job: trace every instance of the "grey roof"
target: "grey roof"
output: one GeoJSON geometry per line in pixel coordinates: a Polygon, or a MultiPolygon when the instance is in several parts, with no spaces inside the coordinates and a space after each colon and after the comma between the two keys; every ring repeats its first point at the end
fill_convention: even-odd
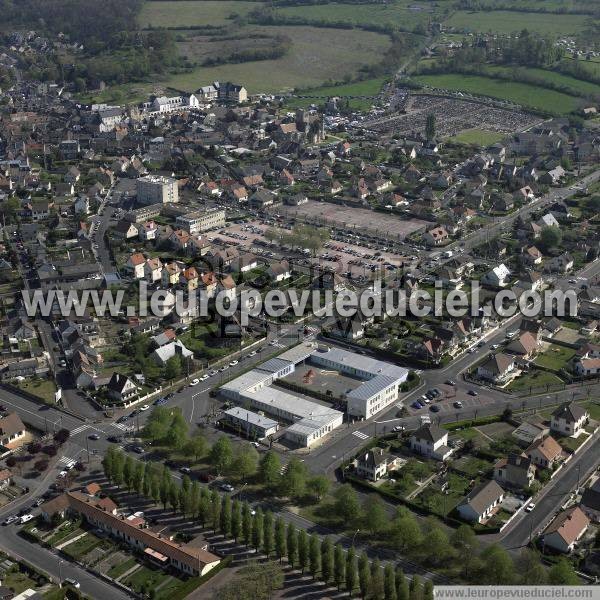
{"type": "Polygon", "coordinates": [[[477,514],[483,514],[485,510],[504,493],[503,489],[494,479],[481,484],[473,489],[457,506],[470,505],[477,514]]]}
{"type": "Polygon", "coordinates": [[[224,414],[247,422],[252,425],[266,429],[277,427],[278,422],[269,418],[246,409],[239,407],[234,407],[223,412],[224,414]]]}
{"type": "Polygon", "coordinates": [[[284,360],[278,357],[277,357],[266,361],[266,362],[260,364],[255,368],[261,371],[265,371],[270,373],[274,373],[293,364],[290,360],[284,360]]]}
{"type": "Polygon", "coordinates": [[[435,443],[443,438],[448,435],[448,431],[437,426],[432,424],[424,425],[413,433],[413,437],[417,439],[422,439],[430,442],[435,443]]]}
{"type": "Polygon", "coordinates": [[[378,375],[386,375],[392,378],[399,379],[405,379],[408,373],[407,369],[363,355],[355,353],[335,347],[331,347],[326,351],[318,350],[313,353],[316,358],[320,356],[340,365],[359,370],[368,372],[374,377],[378,375]]]}
{"type": "Polygon", "coordinates": [[[244,392],[255,385],[259,384],[271,378],[272,374],[268,372],[255,369],[253,369],[226,383],[221,387],[224,389],[235,392],[244,392]]]}
{"type": "Polygon", "coordinates": [[[554,411],[551,415],[555,418],[562,418],[569,422],[575,422],[579,420],[586,415],[585,409],[578,405],[573,402],[564,404],[554,411]]]}
{"type": "Polygon", "coordinates": [[[378,375],[372,379],[368,380],[357,387],[347,394],[347,397],[357,399],[368,400],[380,392],[397,383],[397,379],[396,378],[383,375],[378,375]]]}
{"type": "Polygon", "coordinates": [[[597,479],[594,484],[585,490],[582,496],[581,503],[585,506],[596,511],[600,511],[600,479],[597,479]]]}
{"type": "Polygon", "coordinates": [[[316,344],[311,342],[306,342],[291,348],[276,357],[280,359],[289,361],[295,364],[297,364],[305,360],[314,352],[316,348],[316,344]]]}

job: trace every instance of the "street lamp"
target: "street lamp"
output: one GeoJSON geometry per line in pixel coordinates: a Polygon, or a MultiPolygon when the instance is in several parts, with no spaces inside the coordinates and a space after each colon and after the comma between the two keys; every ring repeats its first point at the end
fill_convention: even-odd
{"type": "Polygon", "coordinates": [[[356,536],[360,531],[360,529],[357,529],[352,538],[351,546],[354,547],[354,543],[356,536]]]}

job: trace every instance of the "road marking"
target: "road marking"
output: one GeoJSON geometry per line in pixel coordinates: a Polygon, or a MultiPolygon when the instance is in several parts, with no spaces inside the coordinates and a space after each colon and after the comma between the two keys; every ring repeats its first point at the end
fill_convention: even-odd
{"type": "Polygon", "coordinates": [[[359,431],[354,431],[352,435],[353,435],[361,439],[368,439],[369,437],[369,435],[359,431]]]}
{"type": "Polygon", "coordinates": [[[62,456],[57,462],[59,463],[57,464],[63,464],[66,466],[76,465],[77,460],[66,456],[62,456]]]}
{"type": "Polygon", "coordinates": [[[76,435],[90,428],[90,425],[86,424],[84,424],[70,431],[71,435],[76,435]]]}

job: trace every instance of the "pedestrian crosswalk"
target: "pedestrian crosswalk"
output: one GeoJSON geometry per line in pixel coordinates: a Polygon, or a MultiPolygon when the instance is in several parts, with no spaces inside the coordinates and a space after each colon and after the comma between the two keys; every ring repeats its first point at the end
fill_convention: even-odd
{"type": "Polygon", "coordinates": [[[283,344],[279,342],[272,342],[271,345],[278,348],[284,348],[286,347],[285,344],[283,344]]]}
{"type": "Polygon", "coordinates": [[[113,426],[118,429],[124,432],[126,432],[130,431],[134,429],[134,426],[126,423],[112,423],[113,426]]]}
{"type": "Polygon", "coordinates": [[[61,456],[57,461],[59,465],[63,465],[66,467],[68,467],[76,464],[77,460],[66,456],[61,456]]]}
{"type": "Polygon", "coordinates": [[[354,430],[353,435],[359,438],[364,440],[369,438],[369,435],[359,431],[355,431],[354,430]]]}
{"type": "Polygon", "coordinates": [[[86,424],[84,424],[70,431],[71,436],[72,435],[75,435],[84,431],[90,428],[90,425],[86,424]]]}

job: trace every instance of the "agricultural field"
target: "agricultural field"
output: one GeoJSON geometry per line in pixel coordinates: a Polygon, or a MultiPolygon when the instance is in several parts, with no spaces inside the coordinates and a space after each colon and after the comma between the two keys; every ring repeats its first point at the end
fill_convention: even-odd
{"type": "Polygon", "coordinates": [[[511,11],[495,11],[491,13],[487,11],[478,12],[466,11],[457,11],[444,23],[448,27],[453,27],[460,30],[476,32],[486,32],[491,31],[501,34],[506,34],[520,31],[525,28],[532,32],[538,33],[542,35],[572,35],[582,32],[589,23],[590,17],[585,15],[557,14],[511,11]]]}
{"type": "Polygon", "coordinates": [[[283,7],[277,10],[277,14],[286,17],[308,19],[315,22],[363,24],[383,26],[390,26],[403,30],[413,30],[416,25],[426,25],[430,19],[434,18],[433,10],[425,7],[421,10],[410,9],[408,3],[397,2],[389,4],[355,4],[333,3],[307,6],[295,6],[283,7]]]}
{"type": "Polygon", "coordinates": [[[471,144],[485,147],[500,141],[506,136],[504,133],[478,129],[467,129],[449,138],[449,141],[465,144],[471,144]]]}
{"type": "Polygon", "coordinates": [[[235,14],[244,15],[257,8],[260,4],[253,2],[230,0],[182,0],[180,1],[157,1],[145,2],[141,12],[138,18],[138,22],[142,28],[155,27],[175,28],[196,27],[209,25],[214,27],[231,24],[230,16],[235,14]]]}
{"type": "Polygon", "coordinates": [[[531,108],[559,114],[566,114],[577,109],[581,103],[580,99],[563,93],[527,84],[493,79],[482,76],[474,76],[459,74],[441,74],[439,75],[421,75],[414,78],[418,82],[434,87],[471,93],[503,99],[531,108]]]}
{"type": "MultiPolygon", "coordinates": [[[[491,66],[486,70],[493,72],[515,73],[517,79],[520,73],[537,78],[554,85],[561,86],[566,86],[574,90],[581,95],[600,95],[600,86],[591,82],[585,81],[556,72],[544,69],[538,68],[518,67],[514,69],[510,67],[495,66],[491,66]]],[[[600,74],[600,63],[594,63],[598,65],[600,74]]]]}
{"type": "Polygon", "coordinates": [[[306,26],[244,27],[240,35],[250,35],[257,33],[273,37],[281,34],[291,39],[292,47],[286,55],[278,59],[229,64],[212,67],[200,67],[189,73],[177,74],[164,81],[164,85],[187,91],[192,91],[214,80],[230,80],[243,83],[251,93],[284,91],[299,87],[306,88],[322,86],[333,78],[342,79],[346,74],[355,75],[361,65],[377,63],[390,44],[389,37],[373,32],[353,30],[353,43],[348,45],[348,32],[340,29],[318,28],[306,26]]]}
{"type": "MultiPolygon", "coordinates": [[[[600,77],[600,57],[593,57],[589,60],[583,59],[579,60],[579,64],[587,71],[594,76],[600,77]]],[[[575,60],[571,58],[566,60],[575,60]]]]}

